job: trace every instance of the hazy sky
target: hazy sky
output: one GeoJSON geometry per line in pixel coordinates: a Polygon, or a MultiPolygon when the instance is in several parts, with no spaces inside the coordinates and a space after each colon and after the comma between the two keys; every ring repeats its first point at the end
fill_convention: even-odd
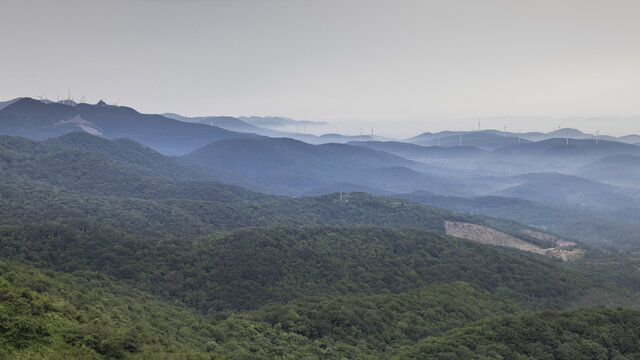
{"type": "Polygon", "coordinates": [[[482,126],[511,130],[552,130],[559,125],[579,127],[588,132],[599,128],[608,133],[640,132],[640,106],[640,1],[538,0],[470,1],[277,0],[0,0],[0,29],[2,48],[0,55],[0,99],[27,96],[65,97],[69,89],[75,98],[85,95],[88,101],[104,100],[134,107],[143,112],[176,112],[186,115],[278,115],[307,120],[329,121],[344,132],[374,125],[377,133],[409,134],[419,130],[462,129],[477,127],[477,117],[484,118],[482,126]],[[618,116],[623,119],[588,120],[583,118],[618,116]]]}

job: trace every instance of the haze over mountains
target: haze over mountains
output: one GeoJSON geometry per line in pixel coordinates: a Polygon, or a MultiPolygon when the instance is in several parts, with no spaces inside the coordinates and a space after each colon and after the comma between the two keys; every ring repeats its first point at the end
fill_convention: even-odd
{"type": "Polygon", "coordinates": [[[5,105],[0,111],[0,133],[39,140],[81,130],[106,139],[130,138],[166,155],[180,156],[176,160],[202,174],[259,191],[281,194],[298,195],[345,189],[364,189],[377,194],[399,194],[419,191],[448,196],[495,196],[519,198],[557,206],[569,206],[591,211],[628,209],[640,207],[638,184],[628,174],[636,168],[640,147],[627,143],[635,139],[632,135],[619,138],[588,135],[574,129],[560,129],[547,134],[537,133],[517,134],[492,130],[469,132],[448,131],[439,133],[425,133],[406,140],[377,140],[367,136],[346,136],[335,134],[320,136],[279,131],[292,124],[314,127],[314,123],[275,117],[215,117],[187,118],[176,114],[154,115],[141,114],[131,108],[109,105],[102,102],[96,105],[82,104],[69,105],[25,98],[20,98],[5,105]]]}
{"type": "Polygon", "coordinates": [[[72,359],[143,358],[266,359],[292,354],[293,358],[467,358],[476,352],[487,358],[529,356],[549,352],[559,359],[592,352],[631,359],[640,353],[633,330],[640,325],[640,282],[637,274],[640,225],[640,147],[627,142],[634,137],[593,139],[577,130],[546,134],[514,134],[495,131],[425,133],[407,140],[333,134],[320,136],[288,131],[291,125],[316,126],[290,119],[216,116],[188,119],[175,114],[142,114],[131,108],[104,104],[65,104],[21,98],[0,109],[0,280],[2,325],[15,331],[0,334],[0,357],[45,358],[51,353],[72,359]],[[546,330],[532,336],[529,323],[546,330]],[[627,306],[618,310],[595,306],[627,306]]]}

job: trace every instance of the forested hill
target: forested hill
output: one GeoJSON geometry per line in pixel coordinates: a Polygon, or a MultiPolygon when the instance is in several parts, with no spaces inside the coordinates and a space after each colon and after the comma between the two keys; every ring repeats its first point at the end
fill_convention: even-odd
{"type": "Polygon", "coordinates": [[[215,181],[175,160],[161,155],[151,149],[129,140],[107,140],[83,133],[73,133],[41,142],[15,137],[0,137],[0,169],[6,185],[1,186],[0,212],[3,216],[2,224],[15,224],[26,222],[66,221],[71,220],[96,221],[126,232],[156,236],[190,236],[250,226],[297,225],[329,225],[338,226],[371,225],[394,227],[416,227],[444,231],[444,221],[462,221],[492,226],[536,244],[548,247],[552,245],[520,233],[526,226],[512,222],[457,214],[432,207],[416,204],[403,200],[372,196],[364,193],[332,194],[316,197],[295,198],[264,195],[215,181]]]}
{"type": "Polygon", "coordinates": [[[456,213],[402,199],[375,196],[364,193],[341,193],[297,198],[261,194],[217,181],[210,176],[131,140],[107,140],[78,132],[40,142],[16,137],[0,136],[0,245],[0,359],[263,359],[282,358],[343,359],[447,357],[454,351],[475,351],[488,357],[498,354],[515,357],[545,351],[562,356],[590,351],[602,356],[635,357],[634,332],[610,336],[576,335],[584,322],[613,333],[620,330],[618,314],[628,316],[622,326],[632,326],[639,316],[636,310],[589,309],[584,312],[567,312],[572,308],[599,305],[636,305],[640,283],[633,259],[607,256],[590,249],[585,257],[574,263],[500,246],[490,246],[445,235],[445,222],[487,226],[544,248],[557,246],[552,237],[527,235],[523,230],[535,230],[517,222],[456,213]],[[516,347],[490,335],[503,332],[524,337],[521,323],[532,323],[568,341],[560,343],[546,336],[530,347],[516,347]],[[552,317],[536,311],[556,309],[552,317]]]}
{"type": "Polygon", "coordinates": [[[67,272],[82,270],[98,271],[123,279],[132,279],[144,289],[184,303],[206,312],[228,309],[253,309],[269,303],[290,301],[301,296],[329,294],[338,295],[400,292],[437,282],[466,281],[475,283],[487,290],[515,300],[530,308],[556,308],[565,306],[595,284],[590,278],[570,270],[547,258],[505,248],[486,246],[424,230],[394,230],[379,228],[286,227],[245,229],[194,240],[145,241],[139,238],[114,233],[95,227],[79,230],[66,227],[2,227],[0,246],[6,258],[67,272]]]}
{"type": "MultiPolygon", "coordinates": [[[[66,275],[13,263],[0,262],[0,323],[6,331],[0,332],[0,356],[13,359],[145,359],[157,357],[183,359],[266,359],[283,357],[319,359],[358,358],[457,358],[476,353],[479,357],[552,355],[551,359],[570,359],[572,355],[594,353],[600,358],[633,359],[637,354],[637,333],[627,330],[636,328],[640,312],[636,310],[589,309],[573,312],[522,313],[523,308],[562,308],[589,295],[593,286],[600,289],[606,280],[568,269],[560,263],[513,250],[488,247],[426,231],[402,231],[373,228],[328,228],[250,229],[189,242],[158,242],[87,231],[73,235],[60,229],[11,229],[2,229],[2,254],[6,257],[74,274],[66,275]],[[256,309],[238,312],[215,311],[228,307],[256,309]],[[193,314],[193,308],[201,309],[200,315],[193,314]]],[[[625,293],[610,286],[607,301],[625,293]]]]}
{"type": "Polygon", "coordinates": [[[76,104],[46,103],[29,98],[22,98],[0,109],[0,133],[40,140],[46,139],[77,131],[81,131],[109,138],[130,138],[153,148],[167,155],[179,155],[187,153],[215,141],[233,138],[252,138],[256,135],[235,132],[207,125],[182,122],[154,114],[142,114],[129,107],[107,105],[102,102],[94,105],[88,104],[76,104]]]}

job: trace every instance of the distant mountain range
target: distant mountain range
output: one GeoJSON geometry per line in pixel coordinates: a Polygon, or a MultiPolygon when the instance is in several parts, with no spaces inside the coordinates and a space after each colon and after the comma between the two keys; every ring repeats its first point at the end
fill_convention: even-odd
{"type": "Polygon", "coordinates": [[[339,183],[349,183],[379,189],[383,191],[405,191],[409,189],[417,189],[428,184],[436,191],[454,192],[445,179],[423,173],[424,165],[384,152],[343,144],[335,144],[313,145],[287,138],[270,138],[266,139],[239,139],[215,142],[181,158],[202,171],[223,179],[244,179],[276,187],[293,194],[309,192],[316,188],[324,188],[339,183]]]}
{"type": "Polygon", "coordinates": [[[453,132],[447,131],[434,134],[428,133],[422,134],[407,140],[409,142],[425,146],[443,146],[447,147],[458,146],[472,146],[487,150],[493,150],[499,148],[517,144],[523,142],[531,142],[528,140],[504,134],[497,134],[488,131],[466,132],[453,132]]]}
{"type": "MultiPolygon", "coordinates": [[[[327,134],[321,136],[283,131],[288,126],[319,126],[323,124],[276,117],[241,117],[217,116],[189,118],[175,114],[142,114],[131,108],[100,103],[92,105],[19,98],[2,103],[0,111],[0,133],[36,140],[52,139],[40,143],[26,142],[18,147],[35,151],[43,146],[59,151],[37,159],[44,168],[64,173],[54,158],[73,158],[74,151],[89,149],[92,157],[73,160],[89,168],[103,161],[113,146],[139,160],[109,172],[134,182],[142,181],[128,175],[131,169],[150,162],[160,172],[143,174],[153,179],[168,176],[167,164],[158,161],[160,154],[175,156],[171,161],[179,164],[168,166],[185,174],[195,181],[206,179],[226,182],[260,192],[300,196],[352,191],[362,191],[380,195],[388,195],[421,191],[436,195],[466,197],[496,196],[529,200],[540,204],[591,209],[595,211],[616,211],[640,207],[638,189],[640,147],[629,143],[640,139],[636,134],[618,138],[601,136],[597,139],[576,129],[561,129],[548,133],[516,133],[491,130],[467,132],[449,131],[422,134],[405,141],[383,141],[376,137],[327,134]],[[102,142],[91,140],[77,131],[100,137],[102,142]]],[[[6,158],[17,156],[9,145],[13,138],[4,138],[6,158]]],[[[64,187],[62,177],[56,184],[64,187]]],[[[122,183],[112,178],[113,185],[122,183]]],[[[175,180],[181,174],[173,174],[175,180]]]]}
{"type": "MultiPolygon", "coordinates": [[[[495,130],[465,131],[445,131],[434,133],[427,132],[405,140],[405,142],[428,146],[458,146],[461,142],[463,146],[476,146],[483,149],[490,150],[521,143],[537,142],[556,138],[565,139],[592,140],[595,142],[596,137],[595,134],[587,134],[577,129],[565,128],[546,133],[538,132],[517,133],[495,130]]],[[[617,137],[606,135],[597,135],[598,140],[613,141],[634,144],[640,143],[640,135],[628,135],[617,137]]]]}
{"type": "Polygon", "coordinates": [[[194,150],[215,141],[234,138],[252,138],[258,135],[240,133],[201,124],[186,123],[158,115],[141,114],[132,108],[108,105],[102,102],[95,105],[79,104],[74,106],[57,103],[46,104],[40,101],[28,98],[22,98],[0,110],[0,133],[34,139],[44,139],[79,130],[110,139],[121,138],[130,138],[168,155],[180,155],[194,150]]]}
{"type": "Polygon", "coordinates": [[[238,117],[220,116],[198,117],[187,117],[172,113],[165,113],[164,116],[181,121],[197,123],[213,126],[236,132],[252,133],[259,135],[271,137],[285,137],[302,141],[312,144],[339,143],[344,143],[352,141],[367,141],[374,140],[374,136],[364,135],[351,136],[331,133],[318,136],[306,133],[306,127],[314,128],[326,126],[328,124],[320,122],[301,121],[280,117],[238,117]]]}

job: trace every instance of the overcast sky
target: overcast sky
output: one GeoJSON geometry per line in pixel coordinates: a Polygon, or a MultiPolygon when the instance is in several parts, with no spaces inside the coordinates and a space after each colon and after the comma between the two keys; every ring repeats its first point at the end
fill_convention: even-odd
{"type": "Polygon", "coordinates": [[[307,120],[329,121],[344,132],[374,126],[378,134],[405,135],[424,130],[478,128],[478,118],[483,118],[480,126],[511,130],[552,130],[561,125],[616,134],[640,131],[640,99],[640,1],[539,0],[469,1],[277,0],[0,0],[0,29],[2,48],[0,55],[0,98],[46,95],[51,98],[71,96],[96,103],[100,98],[151,113],[175,112],[187,115],[278,115],[307,120]]]}

